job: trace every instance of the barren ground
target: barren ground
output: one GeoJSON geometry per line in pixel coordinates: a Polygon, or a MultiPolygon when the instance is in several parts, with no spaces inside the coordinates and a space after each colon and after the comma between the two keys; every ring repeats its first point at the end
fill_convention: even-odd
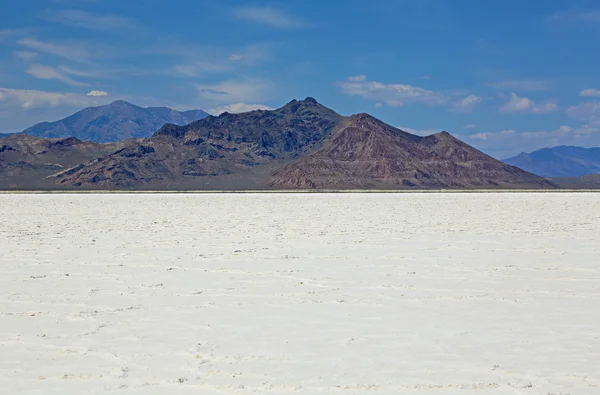
{"type": "Polygon", "coordinates": [[[212,194],[0,195],[0,394],[105,394],[452,394],[600,394],[600,194],[538,193],[408,194],[212,194]]]}

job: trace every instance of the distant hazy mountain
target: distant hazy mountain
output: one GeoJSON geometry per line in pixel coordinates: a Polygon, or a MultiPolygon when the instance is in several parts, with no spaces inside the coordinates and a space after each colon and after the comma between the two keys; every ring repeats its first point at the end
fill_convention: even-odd
{"type": "Polygon", "coordinates": [[[192,110],[181,112],[165,107],[155,107],[143,108],[124,101],[116,101],[108,105],[86,108],[64,119],[54,122],[42,122],[27,129],[21,133],[37,137],[50,138],[58,138],[75,137],[81,140],[87,140],[102,143],[119,141],[131,138],[142,138],[150,136],[165,124],[184,125],[206,117],[207,113],[201,110],[192,110]]]}
{"type": "Polygon", "coordinates": [[[552,178],[551,180],[562,188],[575,189],[600,189],[600,174],[589,174],[585,175],[576,177],[560,177],[552,178]]]}
{"type": "Polygon", "coordinates": [[[503,160],[504,162],[541,176],[548,177],[568,177],[579,176],[587,174],[600,173],[600,147],[594,148],[586,148],[571,146],[559,146],[552,148],[546,148],[535,151],[531,153],[522,153],[515,157],[503,160]]]}

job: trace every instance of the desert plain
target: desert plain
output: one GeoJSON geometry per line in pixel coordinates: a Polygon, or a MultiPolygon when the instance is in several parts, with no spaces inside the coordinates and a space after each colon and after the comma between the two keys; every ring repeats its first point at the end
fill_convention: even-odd
{"type": "Polygon", "coordinates": [[[600,193],[282,194],[164,194],[0,194],[0,393],[9,395],[152,394],[487,394],[600,394],[600,193]]]}

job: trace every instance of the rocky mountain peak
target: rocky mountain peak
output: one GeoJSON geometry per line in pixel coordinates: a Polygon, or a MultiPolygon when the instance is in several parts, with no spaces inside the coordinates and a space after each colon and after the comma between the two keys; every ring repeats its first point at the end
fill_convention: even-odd
{"type": "Polygon", "coordinates": [[[139,107],[124,100],[117,100],[112,102],[107,106],[110,107],[139,107]]]}

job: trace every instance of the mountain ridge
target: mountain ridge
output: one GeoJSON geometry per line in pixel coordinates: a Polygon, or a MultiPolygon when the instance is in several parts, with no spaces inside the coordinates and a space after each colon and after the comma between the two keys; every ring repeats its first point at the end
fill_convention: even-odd
{"type": "Polygon", "coordinates": [[[552,188],[552,183],[514,167],[504,164],[466,144],[445,131],[427,136],[413,135],[385,123],[367,114],[361,113],[350,117],[319,150],[292,163],[278,170],[270,180],[269,185],[274,187],[295,188],[301,187],[322,188],[330,187],[347,188],[355,186],[365,188],[415,187],[424,188],[449,188],[500,187],[504,185],[518,186],[528,184],[552,188]]]}
{"type": "Polygon", "coordinates": [[[54,122],[41,122],[26,129],[18,134],[27,134],[35,137],[52,138],[60,138],[75,137],[81,140],[86,140],[101,143],[115,142],[133,138],[142,138],[151,136],[157,129],[167,123],[180,124],[186,124],[209,115],[205,111],[199,110],[188,110],[182,112],[165,107],[143,107],[135,105],[123,100],[118,100],[106,105],[85,108],[69,116],[54,122]]]}
{"type": "Polygon", "coordinates": [[[600,173],[600,147],[584,148],[582,147],[561,145],[562,146],[544,148],[528,153],[523,152],[517,156],[503,160],[503,162],[516,166],[535,174],[546,177],[575,177],[589,174],[600,173]]]}
{"type": "MultiPolygon", "coordinates": [[[[345,189],[494,188],[556,188],[550,181],[496,160],[445,132],[423,137],[407,133],[365,113],[343,116],[317,102],[313,97],[302,100],[293,100],[276,110],[258,110],[236,114],[224,113],[218,116],[211,116],[183,125],[165,124],[150,137],[129,140],[119,146],[102,144],[93,147],[99,154],[87,161],[74,161],[44,178],[48,187],[63,189],[269,189],[345,189]]],[[[9,155],[0,152],[0,162],[9,155]]]]}

